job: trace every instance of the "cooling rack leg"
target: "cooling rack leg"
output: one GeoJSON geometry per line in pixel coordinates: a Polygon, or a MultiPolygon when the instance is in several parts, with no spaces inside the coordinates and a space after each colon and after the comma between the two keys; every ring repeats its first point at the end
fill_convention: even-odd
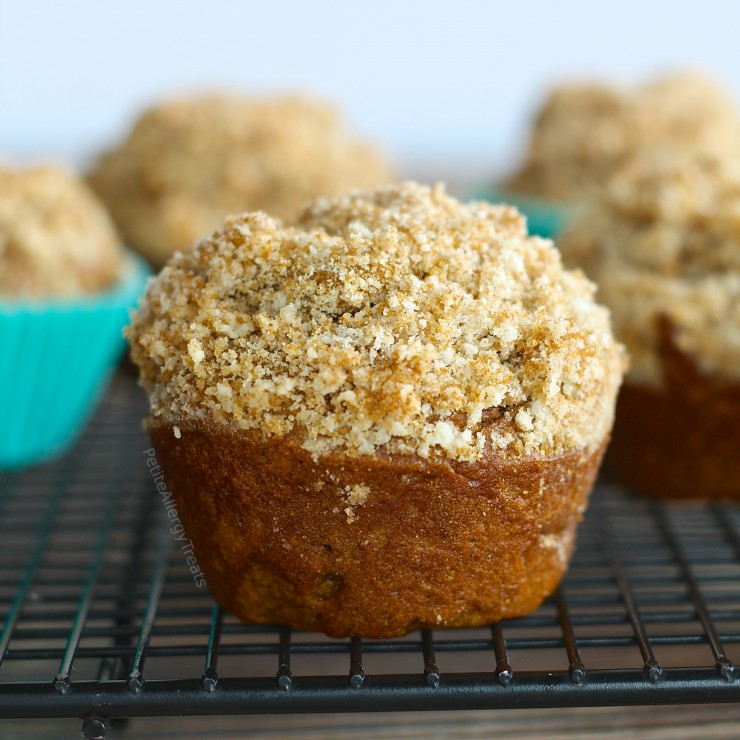
{"type": "Polygon", "coordinates": [[[107,736],[107,731],[108,719],[103,717],[94,715],[89,715],[84,718],[81,733],[83,738],[87,740],[104,740],[107,736]]]}

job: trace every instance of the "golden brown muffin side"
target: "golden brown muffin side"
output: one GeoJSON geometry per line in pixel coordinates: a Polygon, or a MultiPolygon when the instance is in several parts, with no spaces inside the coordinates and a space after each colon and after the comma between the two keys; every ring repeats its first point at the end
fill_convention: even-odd
{"type": "Polygon", "coordinates": [[[505,459],[492,453],[478,463],[421,459],[415,456],[378,454],[353,457],[334,453],[315,458],[290,438],[263,437],[257,432],[234,432],[184,421],[177,427],[154,425],[149,432],[211,592],[223,606],[248,623],[287,623],[297,628],[323,631],[332,636],[392,637],[420,627],[471,627],[532,612],[558,585],[573,550],[575,528],[585,508],[606,442],[591,453],[574,452],[558,458],[505,459]]]}
{"type": "Polygon", "coordinates": [[[679,348],[675,340],[675,329],[664,316],[659,321],[660,353],[664,381],[660,388],[628,381],[623,385],[618,398],[613,440],[609,450],[609,462],[625,482],[644,493],[660,497],[677,498],[723,498],[740,499],[740,479],[732,468],[740,449],[740,383],[704,373],[694,359],[679,348]]]}

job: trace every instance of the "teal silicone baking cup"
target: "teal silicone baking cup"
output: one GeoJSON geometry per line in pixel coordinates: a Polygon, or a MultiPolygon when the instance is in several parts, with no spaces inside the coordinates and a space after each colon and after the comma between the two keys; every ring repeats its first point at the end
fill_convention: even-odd
{"type": "Polygon", "coordinates": [[[573,212],[573,206],[558,204],[539,198],[514,195],[498,188],[482,189],[476,191],[475,198],[495,203],[507,203],[516,207],[526,216],[530,234],[552,239],[556,238],[564,228],[566,222],[573,212]]]}
{"type": "Polygon", "coordinates": [[[39,302],[23,301],[11,302],[0,299],[0,343],[2,361],[0,365],[0,469],[15,469],[48,459],[61,453],[73,443],[94,409],[125,346],[122,330],[129,320],[130,309],[135,307],[145,287],[149,269],[142,260],[132,255],[125,277],[111,290],[88,298],[39,302]]]}

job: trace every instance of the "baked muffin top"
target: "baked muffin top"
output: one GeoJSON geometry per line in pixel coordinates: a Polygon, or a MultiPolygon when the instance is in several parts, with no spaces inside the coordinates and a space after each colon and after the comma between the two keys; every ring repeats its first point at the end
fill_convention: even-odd
{"type": "Polygon", "coordinates": [[[316,101],[292,97],[256,99],[212,95],[170,100],[148,110],[139,118],[127,138],[116,148],[102,156],[90,176],[90,182],[109,207],[126,242],[144,254],[156,265],[162,265],[173,252],[191,248],[194,242],[221,224],[227,214],[260,209],[280,217],[294,216],[307,199],[334,195],[353,187],[370,187],[392,180],[390,166],[377,151],[351,137],[338,113],[331,107],[316,101]]]}
{"type": "Polygon", "coordinates": [[[508,181],[507,186],[511,191],[563,201],[580,201],[596,195],[616,169],[641,150],[672,143],[678,148],[709,150],[719,153],[740,150],[740,120],[737,109],[727,94],[711,81],[697,74],[675,74],[634,89],[623,89],[596,84],[568,85],[557,88],[552,92],[537,116],[524,167],[508,181]]]}
{"type": "Polygon", "coordinates": [[[124,252],[111,221],[103,207],[83,181],[56,166],[20,171],[13,171],[0,168],[0,298],[12,299],[70,298],[98,292],[111,287],[123,274],[125,259],[124,252]]]}
{"type": "Polygon", "coordinates": [[[561,238],[560,245],[567,265],[580,265],[599,284],[599,298],[611,308],[617,336],[627,345],[631,356],[630,377],[652,385],[661,383],[661,369],[657,343],[656,316],[666,316],[676,329],[675,342],[708,372],[735,378],[740,377],[740,158],[720,157],[707,153],[677,151],[671,148],[643,154],[624,166],[613,178],[599,199],[593,200],[561,238]]]}
{"type": "Polygon", "coordinates": [[[475,461],[491,449],[504,456],[555,455],[600,445],[610,429],[615,395],[622,375],[622,350],[612,337],[608,312],[593,301],[594,286],[578,272],[566,272],[551,241],[527,236],[525,220],[514,208],[481,203],[461,204],[443,190],[407,183],[313,203],[290,225],[258,212],[234,217],[191,252],[176,255],[152,283],[128,332],[133,356],[150,397],[153,424],[210,423],[237,429],[257,429],[267,435],[299,435],[302,446],[318,455],[337,449],[352,455],[385,451],[475,461]]]}

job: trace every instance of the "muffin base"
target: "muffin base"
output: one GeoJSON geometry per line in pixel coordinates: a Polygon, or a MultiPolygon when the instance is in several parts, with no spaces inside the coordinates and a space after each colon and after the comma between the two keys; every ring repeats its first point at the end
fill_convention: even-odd
{"type": "Polygon", "coordinates": [[[338,637],[388,638],[422,627],[472,627],[529,613],[556,589],[572,554],[576,526],[582,515],[607,442],[594,452],[577,452],[553,459],[506,460],[492,455],[475,464],[382,454],[355,457],[333,454],[315,459],[292,438],[266,438],[257,433],[225,431],[182,423],[177,439],[171,426],[153,426],[149,432],[183,523],[213,596],[228,610],[247,623],[281,623],[338,637]],[[366,491],[363,504],[352,498],[352,491],[366,491]]]}
{"type": "Polygon", "coordinates": [[[732,468],[740,449],[740,383],[723,382],[702,372],[694,360],[675,345],[671,323],[663,317],[659,322],[660,351],[664,377],[664,386],[656,388],[625,382],[618,398],[613,440],[609,450],[609,470],[618,479],[642,493],[662,498],[685,499],[695,498],[730,499],[740,500],[740,478],[732,468]]]}

